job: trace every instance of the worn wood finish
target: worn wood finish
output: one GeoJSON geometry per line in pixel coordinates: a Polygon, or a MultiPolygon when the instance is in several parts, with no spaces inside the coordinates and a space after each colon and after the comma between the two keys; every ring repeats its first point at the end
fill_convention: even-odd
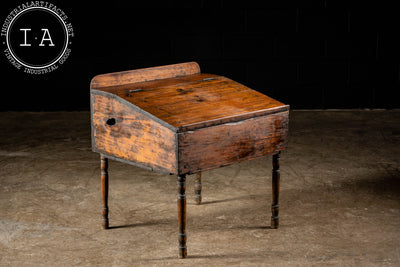
{"type": "Polygon", "coordinates": [[[178,224],[179,258],[187,257],[186,214],[186,175],[197,173],[195,180],[195,202],[200,205],[202,199],[201,172],[207,170],[261,157],[273,153],[272,190],[272,205],[271,228],[277,228],[279,224],[279,152],[287,147],[289,112],[289,106],[222,76],[200,73],[200,67],[194,62],[99,75],[92,79],[91,88],[92,150],[101,154],[101,174],[103,209],[103,227],[108,229],[108,185],[107,158],[118,160],[152,170],[178,175],[178,224]]]}
{"type": "Polygon", "coordinates": [[[159,118],[175,128],[179,128],[180,132],[231,122],[288,110],[288,106],[234,81],[225,77],[209,74],[196,74],[186,76],[118,86],[110,86],[96,89],[116,95],[137,107],[159,118]]]}
{"type": "Polygon", "coordinates": [[[186,229],[186,175],[178,175],[177,178],[178,178],[177,182],[178,186],[178,197],[177,201],[178,211],[178,227],[179,231],[178,235],[179,249],[179,257],[182,258],[186,258],[187,256],[187,248],[186,244],[187,240],[186,229]]]}
{"type": "Polygon", "coordinates": [[[279,202],[280,180],[280,152],[277,152],[279,153],[273,155],[273,159],[272,182],[272,198],[271,213],[272,211],[271,220],[271,228],[276,230],[279,226],[279,202]]]}
{"type": "Polygon", "coordinates": [[[101,154],[100,160],[101,158],[101,186],[102,206],[102,225],[103,229],[107,229],[109,228],[108,209],[108,159],[102,155],[101,154]]]}
{"type": "Polygon", "coordinates": [[[202,186],[201,177],[202,173],[200,172],[199,171],[196,175],[195,179],[194,183],[195,182],[194,186],[195,190],[195,201],[197,205],[201,204],[202,198],[202,186]]]}
{"type": "Polygon", "coordinates": [[[104,93],[98,94],[92,91],[92,130],[93,150],[103,154],[110,155],[145,166],[154,170],[169,173],[176,173],[175,133],[159,122],[140,112],[132,108],[129,103],[125,103],[116,98],[110,97],[104,93]]]}
{"type": "Polygon", "coordinates": [[[93,78],[91,82],[91,88],[93,89],[108,86],[113,86],[117,85],[134,83],[150,81],[158,79],[163,79],[173,77],[183,76],[193,74],[201,72],[199,66],[196,62],[189,62],[187,63],[183,63],[156,67],[126,71],[118,72],[111,73],[98,75],[93,78]]]}
{"type": "Polygon", "coordinates": [[[190,174],[239,162],[264,156],[273,152],[282,150],[287,146],[288,124],[288,112],[282,112],[267,116],[259,117],[238,122],[209,127],[178,134],[178,154],[179,152],[178,172],[182,174],[190,174]]]}

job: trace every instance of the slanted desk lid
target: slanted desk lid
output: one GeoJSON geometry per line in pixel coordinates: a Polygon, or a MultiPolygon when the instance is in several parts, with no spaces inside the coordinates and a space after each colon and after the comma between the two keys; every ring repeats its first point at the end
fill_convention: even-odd
{"type": "Polygon", "coordinates": [[[216,75],[199,73],[160,79],[150,81],[129,83],[95,88],[95,90],[107,92],[117,96],[173,126],[182,131],[192,130],[219,124],[238,121],[250,118],[283,111],[288,110],[288,106],[252,89],[225,77],[216,75]]]}

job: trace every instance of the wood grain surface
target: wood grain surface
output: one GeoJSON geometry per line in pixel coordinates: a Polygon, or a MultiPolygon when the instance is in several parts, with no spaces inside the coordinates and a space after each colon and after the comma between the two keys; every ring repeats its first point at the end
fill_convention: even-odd
{"type": "Polygon", "coordinates": [[[288,121],[289,111],[261,117],[254,118],[243,121],[204,128],[178,134],[178,170],[180,174],[190,174],[260,157],[285,149],[287,145],[288,125],[288,121]]]}
{"type": "Polygon", "coordinates": [[[289,106],[282,103],[223,76],[200,73],[200,69],[196,62],[185,63],[96,76],[92,82],[91,89],[94,150],[114,158],[163,172],[182,174],[190,174],[263,156],[284,149],[287,141],[289,106]],[[107,124],[112,119],[112,125],[107,124]]]}
{"type": "Polygon", "coordinates": [[[113,86],[125,84],[150,81],[158,79],[162,79],[199,73],[200,69],[199,65],[195,62],[186,62],[188,63],[175,64],[163,66],[148,68],[117,72],[105,74],[101,74],[96,76],[92,79],[90,89],[96,89],[102,87],[109,86],[113,86]]]}
{"type": "Polygon", "coordinates": [[[108,207],[107,203],[108,191],[107,157],[159,171],[177,174],[178,194],[178,226],[179,258],[187,258],[186,211],[186,175],[196,173],[195,188],[195,199],[197,204],[201,204],[201,172],[207,170],[257,158],[274,153],[273,160],[273,195],[271,227],[278,228],[279,196],[279,154],[275,154],[286,148],[287,144],[289,115],[288,106],[232,80],[221,76],[209,74],[202,74],[196,62],[187,63],[94,76],[91,85],[92,145],[94,151],[102,154],[102,173],[103,227],[108,228],[108,207]]]}
{"type": "Polygon", "coordinates": [[[175,132],[149,117],[135,110],[130,106],[112,97],[107,97],[107,95],[97,94],[92,90],[92,130],[93,150],[100,153],[113,156],[127,161],[136,163],[158,171],[176,173],[176,155],[175,132]]]}
{"type": "Polygon", "coordinates": [[[225,77],[209,74],[194,74],[180,77],[163,79],[154,81],[105,87],[98,89],[116,95],[162,120],[174,127],[180,128],[180,131],[192,130],[208,126],[237,121],[249,118],[287,110],[288,106],[234,81],[225,77]]]}

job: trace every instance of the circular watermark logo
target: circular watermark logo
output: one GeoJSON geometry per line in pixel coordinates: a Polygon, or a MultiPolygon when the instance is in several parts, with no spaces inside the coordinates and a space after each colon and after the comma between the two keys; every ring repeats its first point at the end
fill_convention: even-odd
{"type": "Polygon", "coordinates": [[[68,16],[58,7],[48,2],[40,1],[30,1],[22,4],[13,9],[6,18],[2,26],[1,32],[1,36],[4,47],[4,54],[12,65],[26,73],[33,74],[44,74],[58,69],[60,65],[64,63],[71,53],[70,45],[72,44],[71,40],[74,35],[72,24],[68,22],[68,16]]]}

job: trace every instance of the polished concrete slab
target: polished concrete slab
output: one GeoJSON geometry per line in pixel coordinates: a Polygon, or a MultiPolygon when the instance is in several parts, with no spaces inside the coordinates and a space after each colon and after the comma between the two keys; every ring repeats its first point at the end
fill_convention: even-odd
{"type": "Polygon", "coordinates": [[[173,266],[178,265],[236,266],[400,266],[400,110],[379,111],[291,111],[289,149],[281,154],[281,178],[280,229],[269,229],[271,196],[271,156],[209,171],[203,173],[203,205],[194,205],[193,176],[188,176],[187,194],[188,202],[188,259],[178,260],[177,239],[176,177],[145,170],[110,160],[110,230],[101,230],[100,167],[99,156],[90,150],[90,116],[88,112],[59,112],[33,113],[3,112],[0,116],[0,266],[173,266]]]}

